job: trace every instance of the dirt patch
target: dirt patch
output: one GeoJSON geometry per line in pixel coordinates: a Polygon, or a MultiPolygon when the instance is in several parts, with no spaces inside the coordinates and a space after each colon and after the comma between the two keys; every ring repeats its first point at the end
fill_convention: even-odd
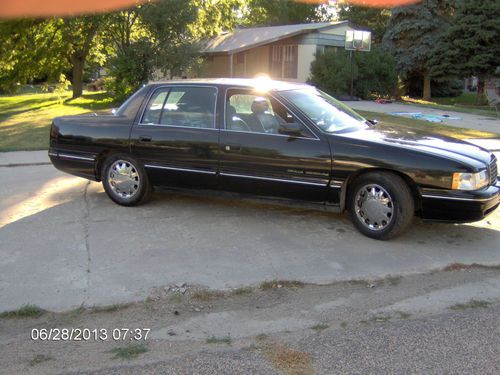
{"type": "Polygon", "coordinates": [[[500,265],[484,265],[476,263],[469,264],[457,263],[451,263],[443,268],[442,271],[446,272],[455,271],[468,270],[479,269],[483,269],[500,270],[500,265]]]}
{"type": "Polygon", "coordinates": [[[275,368],[287,375],[309,375],[316,374],[313,366],[311,354],[296,350],[279,343],[272,343],[267,345],[263,349],[263,351],[266,356],[271,362],[275,368]]]}

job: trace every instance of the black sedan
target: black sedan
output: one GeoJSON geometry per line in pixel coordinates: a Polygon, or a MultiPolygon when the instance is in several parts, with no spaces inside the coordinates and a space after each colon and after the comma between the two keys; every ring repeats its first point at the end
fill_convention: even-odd
{"type": "Polygon", "coordinates": [[[149,84],[137,91],[112,115],[67,116],[55,118],[51,127],[49,156],[55,167],[68,173],[103,183],[105,191],[113,201],[121,205],[132,206],[146,201],[155,185],[208,188],[312,202],[328,206],[340,212],[348,210],[355,225],[363,234],[376,239],[390,239],[409,227],[415,215],[427,220],[454,222],[468,222],[481,220],[499,206],[500,186],[497,180],[497,164],[494,155],[479,147],[458,140],[386,126],[368,121],[330,96],[310,86],[263,80],[215,79],[171,81],[149,84]]]}

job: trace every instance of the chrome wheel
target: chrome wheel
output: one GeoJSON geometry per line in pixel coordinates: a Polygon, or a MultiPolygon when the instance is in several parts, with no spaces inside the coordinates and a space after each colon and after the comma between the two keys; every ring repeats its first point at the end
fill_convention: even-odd
{"type": "Polygon", "coordinates": [[[107,176],[109,185],[113,193],[122,198],[131,199],[139,190],[141,181],[139,174],[135,166],[127,160],[116,160],[110,167],[108,171],[108,176],[107,176]]]}
{"type": "Polygon", "coordinates": [[[393,211],[394,207],[392,198],[384,188],[375,184],[370,184],[364,186],[358,190],[354,202],[356,215],[360,222],[369,229],[377,231],[385,229],[390,224],[393,219],[393,211]]]}

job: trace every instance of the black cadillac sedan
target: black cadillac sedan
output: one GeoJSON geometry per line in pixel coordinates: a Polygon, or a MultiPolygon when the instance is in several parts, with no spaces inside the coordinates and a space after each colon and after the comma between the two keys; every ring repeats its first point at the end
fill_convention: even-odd
{"type": "Polygon", "coordinates": [[[242,192],[248,194],[312,202],[328,206],[340,212],[349,211],[354,224],[363,234],[376,239],[390,239],[409,227],[415,215],[427,220],[454,222],[479,221],[498,207],[500,186],[497,180],[497,164],[494,156],[480,147],[454,139],[387,126],[369,121],[333,98],[311,86],[264,80],[214,79],[172,81],[149,84],[137,91],[112,115],[95,115],[59,117],[54,119],[51,130],[49,155],[55,167],[68,173],[103,183],[105,191],[113,201],[121,205],[132,206],[146,201],[155,185],[179,186],[242,192]]]}

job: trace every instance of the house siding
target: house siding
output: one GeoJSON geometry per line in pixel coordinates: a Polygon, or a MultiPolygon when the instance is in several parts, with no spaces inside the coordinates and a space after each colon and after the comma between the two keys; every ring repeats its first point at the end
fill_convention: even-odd
{"type": "Polygon", "coordinates": [[[204,68],[201,74],[203,76],[213,78],[220,78],[229,76],[230,68],[230,60],[229,56],[225,55],[217,55],[212,57],[211,61],[206,61],[204,68]]]}
{"type": "Polygon", "coordinates": [[[306,45],[302,44],[298,46],[298,75],[295,81],[300,82],[306,82],[310,76],[310,72],[311,64],[314,60],[317,47],[316,45],[310,44],[306,45]]]}
{"type": "Polygon", "coordinates": [[[247,68],[245,77],[253,77],[259,74],[268,74],[269,68],[269,53],[270,49],[269,45],[265,45],[247,51],[246,60],[246,64],[247,68]]]}

